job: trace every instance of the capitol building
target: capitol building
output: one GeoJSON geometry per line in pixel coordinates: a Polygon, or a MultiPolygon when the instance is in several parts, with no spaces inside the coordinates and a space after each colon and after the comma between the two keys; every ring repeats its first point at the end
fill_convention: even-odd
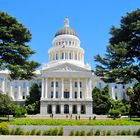
{"type": "Polygon", "coordinates": [[[43,65],[41,70],[38,70],[34,73],[38,76],[36,78],[29,80],[17,80],[9,81],[9,71],[5,70],[6,71],[0,71],[0,90],[3,94],[7,94],[11,97],[13,101],[17,102],[19,104],[23,104],[29,94],[30,87],[34,82],[41,86],[40,113],[41,115],[54,114],[64,114],[93,115],[94,109],[92,106],[92,91],[95,86],[101,89],[107,85],[109,85],[109,93],[111,97],[115,100],[126,99],[128,98],[125,92],[126,92],[127,87],[135,85],[132,83],[125,85],[118,84],[112,83],[105,83],[91,71],[91,68],[89,64],[85,64],[84,59],[84,55],[88,55],[84,53],[84,48],[81,47],[80,40],[75,30],[71,29],[69,25],[69,19],[65,17],[64,22],[64,27],[57,31],[52,41],[52,45],[48,51],[49,62],[43,65]]]}

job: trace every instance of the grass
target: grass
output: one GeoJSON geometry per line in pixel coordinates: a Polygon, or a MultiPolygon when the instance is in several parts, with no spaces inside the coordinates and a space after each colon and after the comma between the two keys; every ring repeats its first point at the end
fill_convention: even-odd
{"type": "Polygon", "coordinates": [[[109,125],[113,126],[114,125],[140,125],[140,120],[138,119],[134,120],[124,119],[108,120],[69,120],[53,119],[33,119],[26,118],[22,119],[14,119],[13,121],[9,122],[10,124],[15,125],[53,125],[68,126],[68,125],[71,126],[75,126],[86,125],[90,126],[97,125],[104,125],[102,126],[108,125],[109,127],[109,125]]]}

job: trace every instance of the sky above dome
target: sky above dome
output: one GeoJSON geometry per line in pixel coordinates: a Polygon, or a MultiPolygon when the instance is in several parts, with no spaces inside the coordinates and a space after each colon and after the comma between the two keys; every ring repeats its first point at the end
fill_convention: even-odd
{"type": "Polygon", "coordinates": [[[52,39],[53,39],[55,34],[58,30],[64,26],[63,22],[65,17],[68,17],[70,21],[70,27],[74,29],[78,35],[81,41],[81,46],[85,51],[85,63],[89,63],[94,71],[96,64],[93,57],[98,54],[103,55],[105,54],[106,46],[108,45],[108,41],[110,36],[109,31],[112,25],[119,27],[120,20],[122,16],[126,15],[127,12],[130,12],[140,7],[140,0],[82,0],[26,0],[0,0],[0,10],[6,12],[11,15],[17,18],[17,20],[23,24],[31,31],[32,35],[32,39],[30,45],[32,49],[37,53],[30,58],[43,64],[48,62],[48,50],[51,46],[52,39]]]}

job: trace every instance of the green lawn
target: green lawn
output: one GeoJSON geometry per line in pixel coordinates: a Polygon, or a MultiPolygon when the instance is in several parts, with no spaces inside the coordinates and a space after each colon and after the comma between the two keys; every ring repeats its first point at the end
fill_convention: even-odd
{"type": "Polygon", "coordinates": [[[95,125],[140,125],[140,119],[135,119],[131,120],[127,119],[123,119],[109,120],[66,120],[50,119],[30,119],[27,118],[23,119],[14,119],[14,120],[10,122],[10,124],[19,125],[59,125],[63,126],[68,125],[90,125],[88,126],[95,125]]]}

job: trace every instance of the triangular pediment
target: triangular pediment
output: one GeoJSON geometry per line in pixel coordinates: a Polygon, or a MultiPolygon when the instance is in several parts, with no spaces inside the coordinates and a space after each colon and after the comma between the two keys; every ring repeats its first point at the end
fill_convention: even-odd
{"type": "Polygon", "coordinates": [[[83,67],[79,66],[75,64],[71,64],[66,62],[66,63],[55,65],[48,67],[45,69],[44,70],[44,71],[57,72],[87,72],[91,71],[83,67]]]}

